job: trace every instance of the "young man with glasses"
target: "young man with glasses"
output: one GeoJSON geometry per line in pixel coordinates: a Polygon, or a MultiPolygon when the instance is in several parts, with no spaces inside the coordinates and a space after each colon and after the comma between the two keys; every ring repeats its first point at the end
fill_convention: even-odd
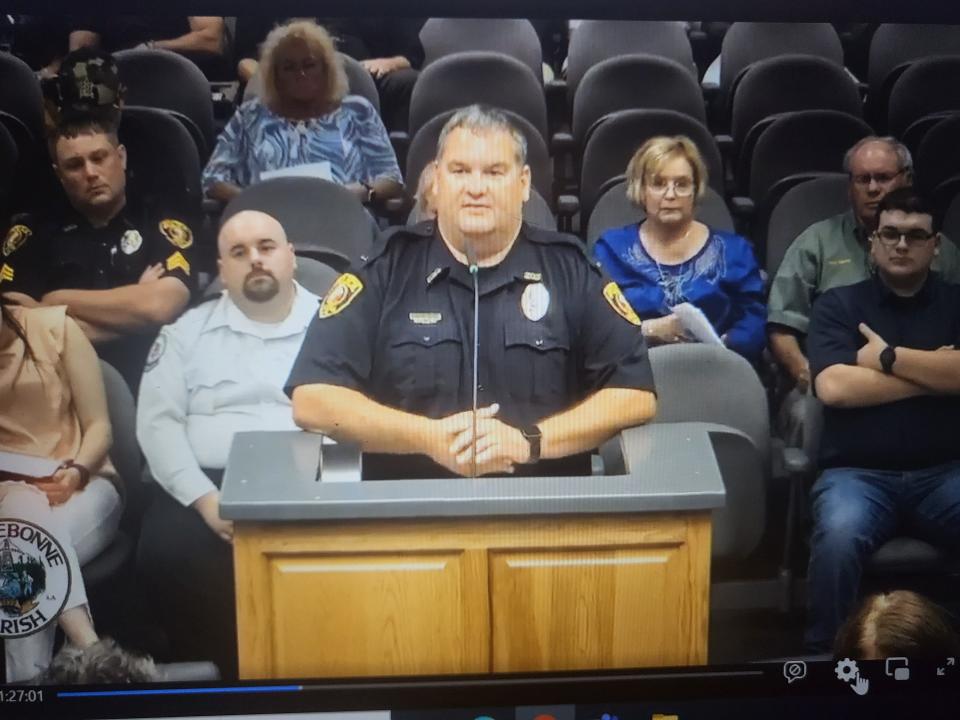
{"type": "Polygon", "coordinates": [[[908,187],[889,192],[878,205],[878,226],[868,241],[876,273],[864,281],[827,292],[814,304],[808,343],[811,371],[816,394],[825,406],[819,465],[823,471],[812,491],[813,530],[807,583],[808,613],[805,643],[811,652],[828,651],[836,632],[856,600],[863,564],[872,553],[897,534],[907,534],[952,550],[960,549],[960,445],[956,440],[956,428],[960,422],[960,287],[948,282],[930,269],[944,245],[928,205],[908,187]]]}
{"type": "MultiPolygon", "coordinates": [[[[851,209],[841,214],[815,223],[798,236],[787,251],[772,281],[768,300],[767,329],[770,348],[778,363],[801,392],[806,390],[810,377],[809,365],[803,346],[814,301],[829,289],[858,283],[870,275],[869,246],[879,204],[888,192],[912,184],[912,161],[908,149],[892,138],[871,137],[861,140],[848,151],[844,159],[844,169],[850,178],[849,189],[851,209]]],[[[944,243],[932,267],[950,281],[960,282],[960,253],[951,242],[944,243]]]]}

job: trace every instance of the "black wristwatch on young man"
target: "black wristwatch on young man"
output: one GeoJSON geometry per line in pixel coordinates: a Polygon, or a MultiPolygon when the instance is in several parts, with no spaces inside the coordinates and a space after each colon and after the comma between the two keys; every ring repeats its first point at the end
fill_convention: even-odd
{"type": "Polygon", "coordinates": [[[534,464],[540,460],[541,450],[542,433],[540,429],[537,425],[533,424],[519,427],[521,433],[529,445],[530,451],[529,457],[524,464],[534,464]]]}
{"type": "Polygon", "coordinates": [[[887,374],[893,374],[893,366],[896,361],[896,353],[894,347],[889,345],[880,352],[879,359],[881,365],[882,371],[887,374]]]}

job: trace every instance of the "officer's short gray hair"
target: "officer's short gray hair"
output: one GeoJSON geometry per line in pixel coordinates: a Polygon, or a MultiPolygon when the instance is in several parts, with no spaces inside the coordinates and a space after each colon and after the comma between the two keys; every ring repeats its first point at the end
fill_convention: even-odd
{"type": "Polygon", "coordinates": [[[898,169],[908,174],[912,174],[913,170],[913,163],[912,156],[908,148],[892,136],[875,136],[871,135],[863,138],[851,147],[845,154],[843,161],[843,168],[845,173],[850,174],[853,157],[864,145],[871,143],[881,143],[887,145],[889,149],[897,155],[899,168],[898,169]]]}
{"type": "Polygon", "coordinates": [[[505,113],[497,109],[475,104],[457,110],[446,123],[442,129],[438,140],[436,157],[439,159],[442,155],[445,143],[449,135],[456,129],[463,128],[478,132],[502,131],[508,133],[514,141],[516,152],[516,158],[519,165],[524,166],[527,160],[527,142],[525,137],[505,113]]]}

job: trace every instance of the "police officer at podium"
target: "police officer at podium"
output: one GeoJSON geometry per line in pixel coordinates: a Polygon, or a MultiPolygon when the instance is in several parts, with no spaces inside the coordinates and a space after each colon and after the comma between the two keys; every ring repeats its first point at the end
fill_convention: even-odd
{"type": "Polygon", "coordinates": [[[342,275],[321,304],[287,383],[298,426],[362,446],[367,478],[476,476],[490,474],[544,475],[589,473],[589,452],[623,429],[652,419],[656,405],[652,375],[638,318],[620,291],[585,254],[578,239],[523,224],[521,206],[529,197],[531,180],[524,136],[499,111],[473,106],[457,111],[443,128],[438,144],[434,189],[438,213],[436,221],[385,233],[357,271],[342,275]]]}

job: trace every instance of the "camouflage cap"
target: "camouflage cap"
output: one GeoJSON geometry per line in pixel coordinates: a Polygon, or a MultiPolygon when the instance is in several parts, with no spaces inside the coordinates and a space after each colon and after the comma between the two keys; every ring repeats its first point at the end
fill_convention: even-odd
{"type": "Polygon", "coordinates": [[[117,65],[112,55],[92,48],[82,48],[68,54],[62,62],[57,76],[44,83],[44,97],[48,115],[55,124],[80,117],[103,116],[113,117],[122,106],[123,87],[120,82],[117,65]]]}

